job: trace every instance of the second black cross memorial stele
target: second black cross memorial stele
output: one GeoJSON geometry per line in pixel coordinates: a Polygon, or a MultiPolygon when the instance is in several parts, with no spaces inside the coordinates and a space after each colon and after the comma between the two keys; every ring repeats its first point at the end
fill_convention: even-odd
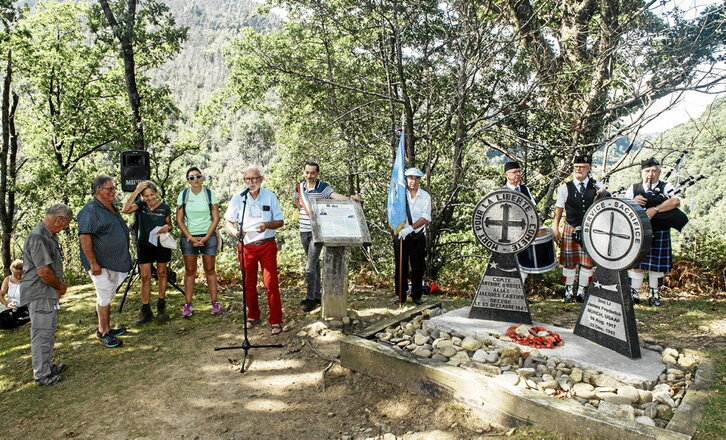
{"type": "Polygon", "coordinates": [[[650,222],[642,207],[631,201],[612,198],[606,198],[593,203],[586,213],[583,222],[583,245],[597,267],[573,333],[634,359],[641,356],[627,269],[634,267],[647,255],[651,245],[652,231],[650,222]]]}

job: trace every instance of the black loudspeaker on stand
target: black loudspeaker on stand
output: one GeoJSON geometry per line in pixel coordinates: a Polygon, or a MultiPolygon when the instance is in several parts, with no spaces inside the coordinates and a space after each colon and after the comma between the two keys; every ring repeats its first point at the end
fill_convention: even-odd
{"type": "Polygon", "coordinates": [[[150,159],[148,151],[136,150],[128,150],[122,152],[120,156],[121,168],[121,187],[123,192],[133,192],[139,182],[150,180],[150,159]]]}
{"type": "Polygon", "coordinates": [[[243,306],[243,340],[242,344],[238,346],[220,347],[215,347],[214,351],[238,349],[242,349],[244,353],[241,364],[240,373],[244,373],[249,350],[255,348],[282,348],[283,344],[253,345],[251,344],[248,337],[247,318],[246,282],[245,284],[246,278],[244,267],[244,249],[243,226],[246,208],[248,194],[243,195],[243,204],[242,215],[238,225],[238,241],[242,249],[241,254],[241,259],[242,263],[240,263],[241,271],[241,275],[243,306]]]}

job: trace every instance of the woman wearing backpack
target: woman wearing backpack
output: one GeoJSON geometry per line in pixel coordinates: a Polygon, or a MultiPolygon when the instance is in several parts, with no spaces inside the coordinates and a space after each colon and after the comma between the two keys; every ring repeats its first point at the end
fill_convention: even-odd
{"type": "Polygon", "coordinates": [[[202,255],[203,267],[211,298],[211,313],[215,315],[222,313],[217,298],[218,287],[215,262],[218,245],[217,228],[219,221],[219,203],[214,193],[209,189],[202,186],[204,177],[196,166],[187,169],[186,178],[190,187],[183,190],[177,198],[177,208],[176,212],[177,224],[182,234],[180,244],[185,266],[184,286],[185,296],[185,303],[182,316],[188,318],[193,314],[192,297],[194,283],[197,273],[197,256],[202,255]]]}

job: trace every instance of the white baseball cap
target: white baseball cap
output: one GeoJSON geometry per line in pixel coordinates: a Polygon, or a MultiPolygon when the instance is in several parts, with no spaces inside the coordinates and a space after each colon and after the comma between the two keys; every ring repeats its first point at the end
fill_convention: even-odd
{"type": "Polygon", "coordinates": [[[403,175],[407,176],[420,177],[420,178],[425,176],[425,174],[419,169],[415,167],[414,167],[406,169],[403,175]]]}

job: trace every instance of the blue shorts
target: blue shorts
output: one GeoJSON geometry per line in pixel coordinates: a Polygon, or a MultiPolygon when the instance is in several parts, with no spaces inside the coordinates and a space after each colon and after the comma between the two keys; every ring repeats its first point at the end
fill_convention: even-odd
{"type": "MultiPolygon", "coordinates": [[[[216,234],[213,234],[206,242],[204,246],[194,247],[185,237],[181,237],[180,242],[180,246],[183,256],[196,256],[201,255],[216,256],[218,243],[216,234]]],[[[203,234],[201,235],[193,235],[193,237],[203,237],[207,234],[203,234]]]]}

